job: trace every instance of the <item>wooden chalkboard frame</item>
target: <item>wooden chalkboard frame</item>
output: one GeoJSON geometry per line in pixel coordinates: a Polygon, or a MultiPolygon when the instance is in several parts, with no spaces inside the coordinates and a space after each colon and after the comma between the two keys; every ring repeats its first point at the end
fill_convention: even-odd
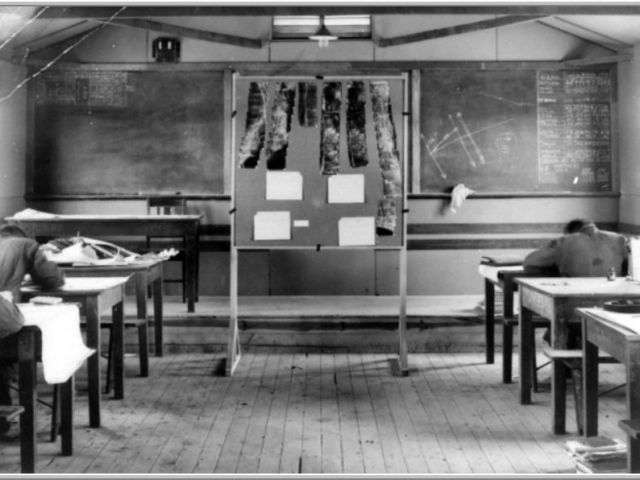
{"type": "Polygon", "coordinates": [[[194,187],[198,181],[192,182],[193,173],[184,174],[176,187],[170,182],[159,186],[155,181],[144,180],[142,189],[130,188],[126,181],[114,187],[102,189],[100,185],[96,188],[89,187],[85,189],[76,188],[68,189],[48,186],[43,189],[38,180],[38,170],[42,168],[42,163],[38,157],[36,147],[39,133],[36,127],[36,108],[37,104],[35,83],[29,86],[27,93],[27,133],[25,198],[29,200],[114,200],[143,198],[149,194],[167,193],[178,194],[187,198],[216,199],[230,198],[229,140],[230,134],[230,125],[225,119],[229,118],[230,104],[228,93],[231,88],[231,79],[232,71],[226,65],[211,63],[191,64],[88,64],[62,63],[44,72],[63,74],[67,72],[75,73],[80,76],[125,74],[136,75],[182,75],[182,78],[192,78],[191,73],[200,74],[210,74],[214,80],[219,106],[215,119],[204,121],[215,128],[215,141],[212,145],[215,150],[215,165],[213,169],[208,162],[209,156],[191,162],[192,172],[205,168],[217,178],[215,184],[200,182],[199,187],[194,187]]]}
{"type": "MultiPolygon", "coordinates": [[[[597,75],[604,71],[610,80],[607,105],[609,134],[608,143],[608,159],[604,170],[608,177],[604,187],[597,189],[567,187],[563,185],[544,188],[528,188],[516,185],[507,178],[507,188],[476,188],[472,197],[490,198],[537,197],[587,197],[591,196],[614,197],[619,196],[619,187],[616,137],[614,133],[617,125],[617,78],[615,64],[601,64],[586,66],[567,67],[561,64],[553,64],[536,62],[508,63],[503,64],[497,63],[487,64],[479,62],[462,62],[458,64],[449,62],[441,66],[432,64],[420,65],[421,69],[412,69],[412,107],[414,112],[420,112],[412,119],[412,152],[414,156],[411,173],[411,198],[448,198],[453,186],[461,182],[473,189],[473,175],[469,176],[460,175],[456,178],[451,176],[436,187],[432,184],[423,185],[427,152],[427,146],[423,137],[425,110],[421,97],[424,93],[425,82],[422,78],[430,72],[449,71],[458,72],[462,75],[472,75],[476,72],[489,72],[495,75],[513,75],[524,70],[535,76],[535,93],[536,102],[535,149],[538,147],[539,128],[537,115],[540,103],[538,96],[538,75],[542,72],[549,72],[553,74],[567,72],[592,72],[597,75]]],[[[536,149],[535,162],[539,162],[536,149]]],[[[594,168],[602,164],[592,163],[594,168]]]]}

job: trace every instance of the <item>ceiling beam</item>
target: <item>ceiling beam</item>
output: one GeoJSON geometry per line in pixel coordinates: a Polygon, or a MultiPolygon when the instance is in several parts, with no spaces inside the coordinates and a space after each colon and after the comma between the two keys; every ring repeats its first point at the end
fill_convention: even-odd
{"type": "Polygon", "coordinates": [[[535,20],[543,17],[536,15],[514,15],[503,17],[447,27],[388,38],[377,37],[376,43],[380,47],[387,47],[451,36],[465,33],[469,33],[528,21],[535,20]]]}
{"type": "Polygon", "coordinates": [[[155,21],[140,19],[128,19],[119,17],[110,21],[110,24],[142,29],[153,30],[169,34],[174,35],[212,42],[227,44],[249,48],[259,49],[263,47],[263,40],[244,37],[233,35],[217,33],[155,21]]]}
{"type": "Polygon", "coordinates": [[[566,60],[562,62],[563,65],[570,66],[574,67],[606,64],[624,62],[629,61],[633,58],[632,54],[627,53],[625,54],[611,55],[609,56],[573,59],[566,60]]]}
{"type": "MultiPolygon", "coordinates": [[[[603,2],[599,4],[591,4],[577,5],[573,4],[507,5],[412,5],[392,6],[370,5],[316,5],[300,6],[286,5],[206,6],[131,6],[118,16],[130,18],[162,16],[261,16],[284,15],[400,15],[423,14],[467,14],[476,15],[485,14],[508,15],[640,15],[640,4],[620,4],[603,2]]],[[[52,7],[44,13],[44,18],[107,18],[117,11],[118,7],[94,6],[52,7]]]]}

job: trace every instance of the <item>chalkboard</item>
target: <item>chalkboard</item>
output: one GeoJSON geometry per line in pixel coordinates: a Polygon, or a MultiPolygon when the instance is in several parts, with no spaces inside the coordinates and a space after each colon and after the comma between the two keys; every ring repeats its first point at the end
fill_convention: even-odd
{"type": "Polygon", "coordinates": [[[33,142],[31,185],[33,194],[142,194],[162,191],[188,193],[224,193],[223,121],[224,93],[223,73],[218,71],[113,71],[65,70],[45,72],[34,80],[33,142]]]}
{"type": "Polygon", "coordinates": [[[297,77],[293,79],[238,77],[235,82],[236,100],[234,122],[234,244],[239,247],[257,248],[292,247],[321,249],[341,246],[339,225],[342,219],[361,218],[378,220],[380,201],[387,196],[383,182],[384,164],[381,160],[379,143],[384,144],[391,137],[379,138],[372,99],[372,83],[388,87],[388,107],[380,116],[390,120],[391,128],[384,131],[392,136],[395,147],[394,159],[399,169],[398,195],[393,198],[390,216],[395,219],[395,226],[382,233],[376,228],[373,244],[360,246],[397,248],[405,243],[403,227],[404,193],[404,126],[403,109],[404,81],[401,77],[333,78],[297,77]],[[360,163],[358,167],[350,157],[347,131],[349,123],[350,89],[357,81],[361,87],[360,106],[365,109],[358,125],[363,136],[360,163]],[[273,212],[288,212],[290,237],[286,239],[256,239],[256,215],[268,215],[273,212]],[[293,173],[301,178],[302,194],[301,199],[277,199],[267,194],[267,176],[273,173],[293,173]],[[346,176],[362,180],[364,202],[331,203],[329,199],[329,184],[333,179],[346,176]],[[323,122],[329,122],[337,129],[336,162],[331,164],[330,173],[323,164],[323,122]],[[279,157],[277,162],[271,162],[269,153],[279,138],[272,125],[281,120],[283,127],[287,123],[285,158],[279,157]],[[288,102],[292,107],[289,121],[285,122],[273,108],[283,100],[277,94],[284,89],[293,93],[288,102]],[[335,110],[322,107],[324,86],[331,85],[335,88],[333,95],[340,98],[335,110]],[[261,119],[265,122],[262,134],[256,134],[251,143],[252,119],[261,119]],[[247,155],[247,147],[254,147],[254,156],[247,155]],[[261,137],[263,142],[260,151],[257,147],[261,137]]]}
{"type": "Polygon", "coordinates": [[[612,76],[610,69],[553,70],[519,69],[507,70],[425,69],[421,72],[420,140],[421,144],[420,187],[421,192],[446,192],[461,182],[478,193],[523,192],[612,192],[611,126],[612,76]]]}

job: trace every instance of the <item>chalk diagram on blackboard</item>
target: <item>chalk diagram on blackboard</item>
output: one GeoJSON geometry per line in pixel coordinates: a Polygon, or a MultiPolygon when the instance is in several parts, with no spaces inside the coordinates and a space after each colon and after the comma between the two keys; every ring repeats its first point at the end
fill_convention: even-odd
{"type": "Polygon", "coordinates": [[[518,72],[424,71],[421,90],[421,190],[446,192],[460,182],[477,191],[505,191],[515,187],[526,189],[535,171],[536,146],[536,110],[535,77],[518,72]]]}

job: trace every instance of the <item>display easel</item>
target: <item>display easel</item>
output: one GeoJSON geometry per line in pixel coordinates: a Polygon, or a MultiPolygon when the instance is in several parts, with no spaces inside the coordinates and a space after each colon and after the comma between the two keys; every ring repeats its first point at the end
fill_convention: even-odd
{"type": "MultiPolygon", "coordinates": [[[[230,280],[230,312],[227,355],[225,371],[226,375],[232,376],[241,358],[241,350],[238,325],[238,259],[240,251],[286,249],[290,250],[301,249],[315,250],[352,249],[391,250],[398,251],[399,269],[398,360],[392,368],[393,375],[408,376],[408,357],[406,333],[407,261],[406,239],[407,235],[407,194],[408,110],[407,75],[389,76],[332,76],[318,77],[302,76],[298,77],[248,76],[244,77],[234,74],[232,93],[232,170],[230,280]],[[288,156],[292,163],[290,170],[301,171],[305,182],[305,197],[302,201],[285,203],[271,202],[272,209],[284,209],[291,210],[293,218],[305,218],[312,228],[293,230],[290,240],[256,241],[251,230],[253,218],[257,211],[270,210],[265,199],[263,165],[250,171],[245,168],[241,169],[236,161],[240,137],[245,132],[244,123],[248,107],[245,101],[248,82],[267,82],[271,88],[269,95],[273,92],[273,85],[285,82],[316,82],[319,86],[324,82],[347,82],[351,81],[388,81],[391,85],[390,103],[392,107],[392,123],[395,127],[397,149],[399,156],[402,179],[402,194],[397,200],[396,211],[397,219],[396,230],[392,236],[376,238],[374,245],[358,246],[338,245],[336,236],[327,225],[334,225],[338,219],[351,215],[375,215],[374,200],[380,195],[381,185],[378,153],[372,153],[368,170],[356,170],[365,177],[367,202],[351,206],[323,206],[318,208],[318,199],[326,199],[326,192],[323,186],[327,176],[322,177],[317,171],[317,160],[313,167],[309,167],[315,156],[314,149],[319,150],[318,130],[298,130],[292,126],[288,156]],[[240,136],[236,123],[240,122],[240,136]]],[[[377,152],[370,111],[367,115],[367,143],[370,152],[377,152]]],[[[344,115],[346,99],[344,95],[342,110],[344,115]]],[[[348,162],[344,168],[346,174],[350,172],[348,162]]]]}

